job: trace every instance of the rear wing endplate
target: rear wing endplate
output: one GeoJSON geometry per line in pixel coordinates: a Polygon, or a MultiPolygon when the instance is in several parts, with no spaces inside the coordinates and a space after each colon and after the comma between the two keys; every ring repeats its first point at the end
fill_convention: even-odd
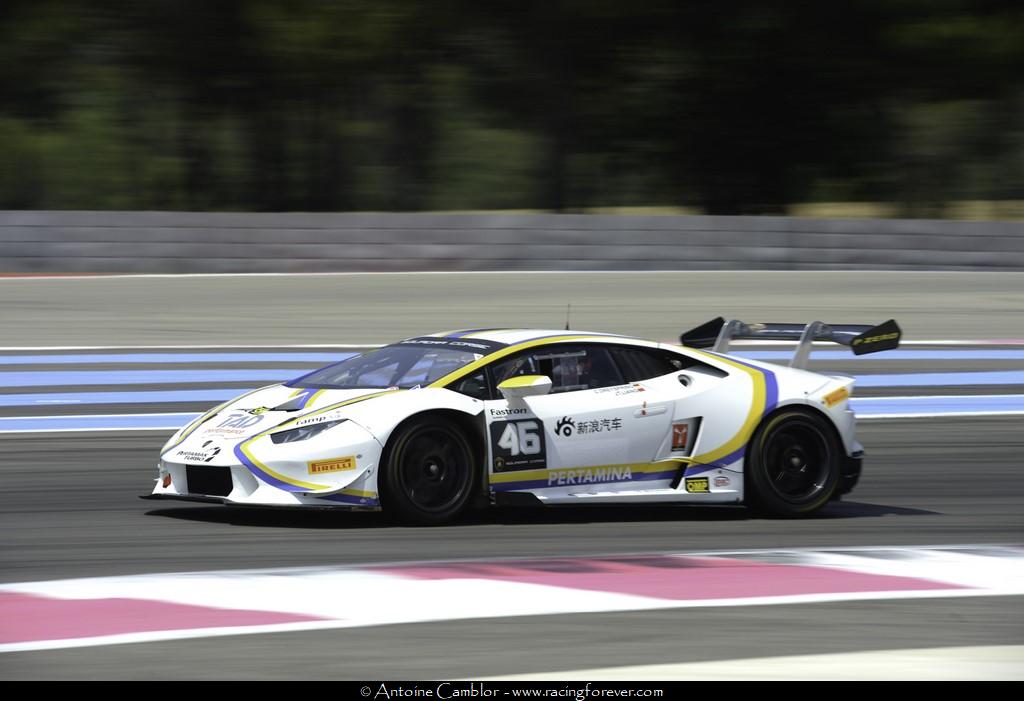
{"type": "Polygon", "coordinates": [[[850,347],[854,354],[859,355],[898,348],[902,332],[896,321],[891,319],[876,326],[849,324],[828,324],[818,321],[802,324],[778,323],[759,323],[749,324],[736,320],[725,321],[721,316],[680,335],[681,345],[697,348],[709,348],[715,352],[723,353],[728,352],[730,340],[737,339],[778,340],[793,340],[799,342],[789,367],[802,368],[806,366],[814,341],[827,341],[850,347]]]}

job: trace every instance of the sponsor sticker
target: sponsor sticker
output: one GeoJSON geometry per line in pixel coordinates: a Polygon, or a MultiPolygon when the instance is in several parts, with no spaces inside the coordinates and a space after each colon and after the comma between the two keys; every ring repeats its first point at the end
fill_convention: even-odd
{"type": "Polygon", "coordinates": [[[714,486],[719,488],[726,487],[730,486],[731,482],[730,478],[725,476],[718,476],[714,478],[714,486]]]}
{"type": "Polygon", "coordinates": [[[421,337],[404,340],[399,345],[403,346],[438,347],[456,350],[461,350],[481,355],[487,355],[506,346],[506,344],[482,339],[453,339],[433,337],[421,337]]]}
{"type": "Polygon", "coordinates": [[[632,474],[629,466],[617,466],[604,468],[588,468],[551,471],[548,476],[548,486],[563,486],[628,481],[632,480],[632,474]]]}
{"type": "Polygon", "coordinates": [[[852,345],[869,344],[892,340],[899,338],[900,334],[895,332],[893,332],[884,334],[863,338],[858,337],[853,340],[852,345]]]}
{"type": "Polygon", "coordinates": [[[207,429],[207,433],[234,434],[239,435],[245,433],[253,426],[261,422],[265,418],[263,414],[252,415],[249,410],[235,410],[224,420],[215,426],[207,429]]]}
{"type": "Polygon", "coordinates": [[[492,417],[499,417],[515,415],[524,415],[530,412],[528,408],[500,408],[498,409],[489,409],[489,415],[492,417]]]}
{"type": "Polygon", "coordinates": [[[563,416],[555,423],[554,432],[556,436],[569,437],[576,435],[592,434],[617,431],[621,430],[623,426],[622,419],[617,417],[587,420],[582,420],[567,416],[563,416]]]}
{"type": "Polygon", "coordinates": [[[645,392],[646,390],[640,383],[632,383],[630,384],[620,385],[600,388],[593,390],[594,394],[612,394],[615,396],[622,396],[636,393],[645,392]]]}
{"type": "Polygon", "coordinates": [[[835,405],[849,398],[850,394],[846,387],[842,387],[824,396],[823,400],[826,405],[830,407],[835,405]]]}
{"type": "Polygon", "coordinates": [[[672,423],[672,450],[686,450],[688,443],[689,422],[672,423]]]}
{"type": "Polygon", "coordinates": [[[335,421],[343,418],[343,411],[336,410],[320,414],[315,414],[306,418],[300,419],[289,425],[297,427],[331,421],[335,421]]]}
{"type": "Polygon", "coordinates": [[[685,478],[685,488],[687,493],[709,493],[709,481],[707,477],[696,477],[694,478],[685,478]]]}
{"type": "Polygon", "coordinates": [[[307,463],[309,474],[317,474],[346,471],[355,469],[356,465],[356,458],[353,456],[348,456],[332,459],[309,462],[307,463]]]}
{"type": "Polygon", "coordinates": [[[202,445],[201,449],[197,450],[182,449],[176,450],[175,457],[181,458],[187,462],[210,462],[221,452],[221,448],[214,445],[212,440],[207,440],[202,445]]]}

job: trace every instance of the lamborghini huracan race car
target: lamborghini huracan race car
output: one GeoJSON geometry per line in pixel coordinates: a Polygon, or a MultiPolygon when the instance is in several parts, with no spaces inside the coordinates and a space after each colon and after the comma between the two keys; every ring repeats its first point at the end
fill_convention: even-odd
{"type": "Polygon", "coordinates": [[[814,340],[845,344],[858,354],[896,348],[901,332],[893,320],[877,326],[809,324],[745,324],[718,318],[682,335],[680,347],[611,334],[511,329],[473,329],[412,338],[355,356],[285,383],[257,389],[214,408],[177,432],[161,450],[153,498],[215,501],[233,505],[383,509],[408,523],[433,524],[450,521],[472,505],[648,502],[746,503],[764,515],[806,516],[853,488],[860,474],[862,448],[855,438],[854,416],[847,406],[853,379],[803,371],[814,340]],[[738,358],[725,353],[732,338],[799,341],[790,368],[738,358]]]}

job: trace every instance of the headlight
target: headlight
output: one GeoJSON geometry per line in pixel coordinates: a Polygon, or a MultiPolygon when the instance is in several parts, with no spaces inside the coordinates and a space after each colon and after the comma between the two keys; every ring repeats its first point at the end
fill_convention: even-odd
{"type": "Polygon", "coordinates": [[[347,421],[347,419],[339,419],[337,420],[323,422],[286,430],[270,434],[271,439],[274,444],[279,444],[307,440],[332,427],[347,421]]]}

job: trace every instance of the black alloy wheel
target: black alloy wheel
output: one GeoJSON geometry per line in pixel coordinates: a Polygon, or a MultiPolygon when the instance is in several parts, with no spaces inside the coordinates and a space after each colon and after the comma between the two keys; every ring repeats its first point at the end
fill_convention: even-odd
{"type": "Polygon", "coordinates": [[[814,413],[794,409],[782,411],[769,417],[756,431],[748,447],[746,475],[747,479],[748,501],[756,510],[767,515],[789,517],[810,515],[825,505],[832,496],[839,482],[842,449],[835,431],[826,418],[814,413]]]}
{"type": "Polygon", "coordinates": [[[412,524],[431,525],[449,522],[458,516],[470,502],[475,484],[475,472],[474,453],[463,431],[453,421],[440,417],[413,420],[400,428],[389,446],[387,461],[382,476],[383,507],[404,522],[412,524]]]}

